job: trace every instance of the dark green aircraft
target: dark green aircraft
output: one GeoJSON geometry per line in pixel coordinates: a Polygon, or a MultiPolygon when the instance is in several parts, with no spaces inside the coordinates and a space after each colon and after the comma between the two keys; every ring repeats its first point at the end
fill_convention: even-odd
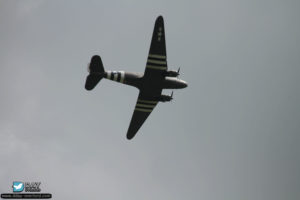
{"type": "Polygon", "coordinates": [[[146,67],[144,73],[132,73],[121,71],[105,71],[100,56],[96,55],[92,57],[89,67],[89,74],[86,79],[85,88],[88,90],[92,90],[102,78],[105,78],[138,88],[140,92],[137,101],[127,134],[127,139],[132,139],[150,114],[159,101],[164,102],[171,101],[173,98],[173,91],[170,96],[161,94],[163,89],[179,89],[187,87],[187,83],[184,81],[177,78],[179,74],[180,68],[176,71],[168,71],[167,64],[164,24],[162,16],[159,16],[156,20],[146,67]]]}

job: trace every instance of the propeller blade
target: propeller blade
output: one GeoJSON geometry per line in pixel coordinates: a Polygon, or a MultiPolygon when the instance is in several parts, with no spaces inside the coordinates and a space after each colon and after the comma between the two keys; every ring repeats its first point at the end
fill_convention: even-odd
{"type": "Polygon", "coordinates": [[[180,70],[180,68],[179,66],[177,73],[177,77],[179,77],[180,73],[179,74],[180,70]]]}
{"type": "Polygon", "coordinates": [[[173,92],[172,90],[171,97],[172,99],[173,96],[173,92]]]}

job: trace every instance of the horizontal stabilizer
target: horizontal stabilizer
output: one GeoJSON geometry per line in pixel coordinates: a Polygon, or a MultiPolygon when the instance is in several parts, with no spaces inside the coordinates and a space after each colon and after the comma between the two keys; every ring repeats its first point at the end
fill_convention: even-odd
{"type": "Polygon", "coordinates": [[[103,75],[99,74],[101,75],[97,74],[89,74],[87,77],[85,85],[85,89],[90,90],[92,90],[98,83],[103,77],[103,75]]]}

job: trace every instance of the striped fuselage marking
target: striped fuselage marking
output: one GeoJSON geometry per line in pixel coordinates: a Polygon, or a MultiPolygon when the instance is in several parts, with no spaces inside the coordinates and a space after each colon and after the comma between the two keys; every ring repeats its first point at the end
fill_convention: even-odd
{"type": "Polygon", "coordinates": [[[123,71],[106,71],[106,73],[105,78],[118,82],[124,83],[125,77],[125,72],[123,71]]]}
{"type": "Polygon", "coordinates": [[[151,112],[156,105],[157,105],[158,101],[153,101],[138,99],[137,102],[135,109],[136,111],[147,112],[151,112]]]}
{"type": "Polygon", "coordinates": [[[167,68],[166,56],[162,55],[153,54],[149,54],[148,57],[147,63],[146,67],[150,69],[161,70],[166,70],[167,68]]]}

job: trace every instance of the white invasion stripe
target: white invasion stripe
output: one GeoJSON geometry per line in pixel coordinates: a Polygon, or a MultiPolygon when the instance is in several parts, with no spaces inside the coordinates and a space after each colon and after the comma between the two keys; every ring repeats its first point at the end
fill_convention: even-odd
{"type": "Polygon", "coordinates": [[[149,57],[155,58],[164,59],[167,57],[163,55],[152,54],[149,54],[149,57]]]}
{"type": "Polygon", "coordinates": [[[124,71],[121,71],[121,77],[120,82],[123,83],[124,83],[125,73],[124,71]]]}
{"type": "Polygon", "coordinates": [[[138,99],[138,102],[143,103],[148,103],[155,104],[159,101],[154,101],[144,100],[138,99]]]}
{"type": "Polygon", "coordinates": [[[167,62],[165,61],[161,61],[149,59],[148,60],[149,63],[160,64],[167,64],[167,62]]]}
{"type": "Polygon", "coordinates": [[[159,66],[147,65],[146,67],[152,69],[162,70],[166,70],[168,68],[164,66],[163,67],[161,66],[159,66]]]}
{"type": "Polygon", "coordinates": [[[107,71],[107,79],[110,79],[111,77],[111,71],[107,71]]]}
{"type": "Polygon", "coordinates": [[[136,111],[149,112],[153,111],[152,110],[151,108],[151,110],[145,109],[135,108],[136,111]]]}
{"type": "Polygon", "coordinates": [[[137,103],[136,106],[148,108],[153,108],[157,105],[155,104],[156,105],[151,105],[141,104],[137,103]]]}
{"type": "Polygon", "coordinates": [[[115,71],[113,71],[114,75],[114,77],[113,81],[117,81],[118,75],[119,74],[115,71]]]}

